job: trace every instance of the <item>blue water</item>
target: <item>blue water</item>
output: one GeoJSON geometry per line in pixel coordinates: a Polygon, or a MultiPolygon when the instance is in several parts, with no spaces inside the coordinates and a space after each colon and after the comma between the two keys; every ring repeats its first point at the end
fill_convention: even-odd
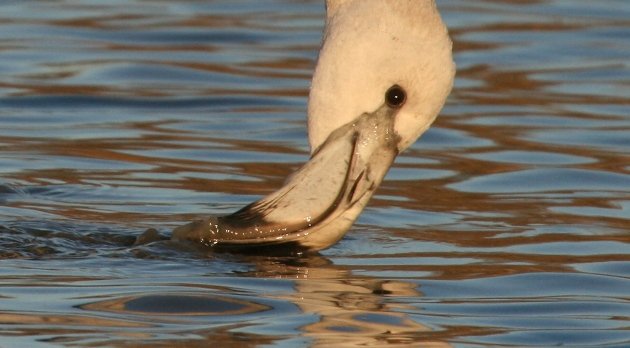
{"type": "Polygon", "coordinates": [[[630,347],[630,62],[630,2],[625,0],[581,1],[487,1],[437,0],[453,39],[458,72],[455,87],[440,118],[418,142],[402,154],[364,213],[342,241],[314,256],[224,255],[167,241],[132,247],[133,239],[149,227],[165,233],[201,215],[228,213],[275,189],[308,157],[305,123],[306,97],[323,26],[324,1],[74,1],[30,1],[0,3],[0,347],[225,347],[371,346],[484,347],[630,347]]]}

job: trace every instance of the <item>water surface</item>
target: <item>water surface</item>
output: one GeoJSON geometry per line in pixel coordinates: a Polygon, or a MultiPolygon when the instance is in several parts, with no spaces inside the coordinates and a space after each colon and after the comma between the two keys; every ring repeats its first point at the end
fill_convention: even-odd
{"type": "Polygon", "coordinates": [[[147,227],[166,232],[202,214],[228,213],[275,189],[308,157],[304,115],[309,82],[322,33],[323,1],[250,0],[234,1],[33,1],[8,1],[0,4],[0,347],[95,347],[318,346],[538,347],[559,346],[623,347],[630,345],[630,244],[630,2],[625,0],[581,1],[437,1],[453,35],[458,73],[455,88],[436,124],[400,158],[358,222],[341,242],[315,256],[244,256],[214,253],[168,242],[132,247],[131,242],[147,227]]]}

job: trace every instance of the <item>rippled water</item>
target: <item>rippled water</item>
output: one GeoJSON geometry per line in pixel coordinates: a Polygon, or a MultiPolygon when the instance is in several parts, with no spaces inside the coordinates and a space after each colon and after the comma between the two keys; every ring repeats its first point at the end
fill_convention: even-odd
{"type": "Polygon", "coordinates": [[[304,116],[307,91],[322,28],[323,1],[250,0],[234,1],[3,1],[0,13],[0,347],[199,346],[410,346],[447,347],[516,346],[621,347],[630,345],[630,45],[630,3],[626,0],[578,1],[492,1],[438,0],[454,39],[458,74],[455,89],[435,126],[407,152],[402,155],[364,214],[341,242],[318,255],[297,257],[214,254],[167,242],[131,248],[132,239],[150,226],[165,232],[201,214],[229,212],[278,187],[308,156],[304,116]]]}

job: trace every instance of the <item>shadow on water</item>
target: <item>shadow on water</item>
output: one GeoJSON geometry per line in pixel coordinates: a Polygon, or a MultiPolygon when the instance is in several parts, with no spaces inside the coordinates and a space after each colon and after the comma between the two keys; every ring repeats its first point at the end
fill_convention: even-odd
{"type": "Polygon", "coordinates": [[[453,36],[458,72],[455,89],[434,127],[400,157],[359,221],[339,244],[316,255],[244,255],[218,253],[166,241],[133,247],[136,236],[149,227],[164,233],[203,214],[227,214],[276,189],[308,156],[304,116],[309,80],[320,40],[323,15],[323,1],[132,1],[107,3],[67,1],[8,1],[0,4],[0,347],[74,347],[319,346],[612,347],[628,347],[630,255],[630,136],[630,71],[628,67],[630,2],[624,0],[578,1],[437,1],[453,36]]]}

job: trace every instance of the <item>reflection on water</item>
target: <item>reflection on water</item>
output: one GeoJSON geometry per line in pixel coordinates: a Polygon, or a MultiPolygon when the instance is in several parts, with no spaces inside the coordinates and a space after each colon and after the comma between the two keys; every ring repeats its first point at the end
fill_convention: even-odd
{"type": "Polygon", "coordinates": [[[229,299],[196,295],[172,294],[152,294],[148,295],[141,295],[129,298],[118,298],[114,300],[105,302],[93,303],[83,306],[83,309],[90,310],[112,311],[145,316],[157,315],[162,316],[175,315],[179,316],[228,315],[236,315],[250,312],[254,312],[267,309],[263,306],[233,299],[229,299]]]}
{"type": "Polygon", "coordinates": [[[167,241],[132,247],[135,236],[151,226],[165,232],[200,214],[229,212],[277,188],[308,156],[304,115],[309,79],[320,41],[323,1],[117,1],[101,3],[66,0],[5,2],[0,10],[0,347],[100,346],[205,347],[210,343],[222,346],[430,346],[626,346],[630,344],[628,291],[630,271],[630,68],[630,3],[624,0],[590,2],[437,0],[454,38],[458,75],[454,92],[436,125],[401,157],[361,218],[343,241],[320,254],[298,257],[216,254],[167,241]]]}

